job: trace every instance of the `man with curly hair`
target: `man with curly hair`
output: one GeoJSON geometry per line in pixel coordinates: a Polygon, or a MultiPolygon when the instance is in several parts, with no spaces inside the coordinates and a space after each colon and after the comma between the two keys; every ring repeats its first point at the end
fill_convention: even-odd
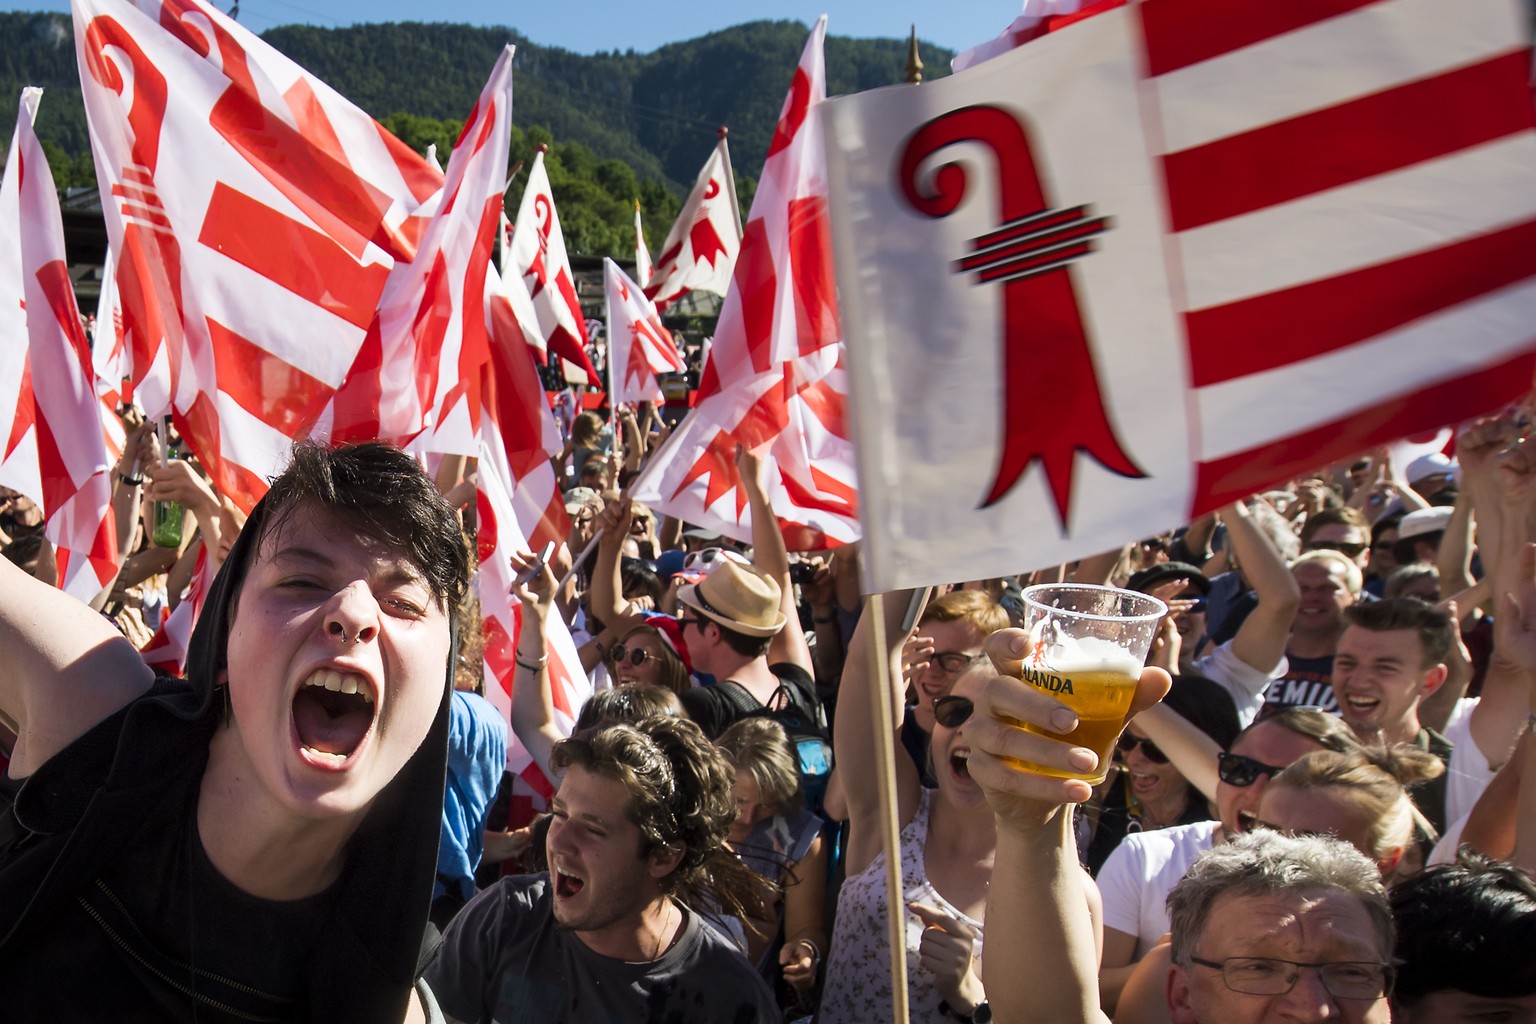
{"type": "Polygon", "coordinates": [[[546,842],[549,872],[504,879],[478,896],[455,919],[427,979],[448,1018],[461,1021],[569,1022],[615,1020],[685,1022],[774,1020],[780,1016],[773,994],[742,953],[699,916],[700,908],[739,913],[755,899],[761,883],[723,844],[736,813],[731,765],[690,720],[652,717],[632,725],[613,724],[579,733],[555,746],[553,767],[563,773],[546,842]]]}

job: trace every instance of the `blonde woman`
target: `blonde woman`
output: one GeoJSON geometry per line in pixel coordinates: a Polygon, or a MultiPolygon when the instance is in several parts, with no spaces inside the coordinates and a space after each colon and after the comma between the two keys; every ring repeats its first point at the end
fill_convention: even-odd
{"type": "Polygon", "coordinates": [[[828,852],[821,835],[821,818],[805,808],[796,755],[784,727],[770,718],[756,716],[741,719],[726,729],[716,742],[735,769],[734,795],[738,812],[726,840],[742,861],[778,888],[764,919],[747,921],[748,956],[783,997],[792,989],[796,1001],[805,999],[815,986],[827,943],[824,927],[828,852]]]}

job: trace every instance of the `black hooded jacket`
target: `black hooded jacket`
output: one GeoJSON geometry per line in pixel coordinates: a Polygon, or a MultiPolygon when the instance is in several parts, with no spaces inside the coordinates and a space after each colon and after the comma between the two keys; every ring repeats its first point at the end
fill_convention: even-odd
{"type": "MultiPolygon", "coordinates": [[[[289,999],[272,1000],[241,979],[242,965],[272,960],[272,938],[235,917],[220,920],[214,945],[223,951],[221,974],[199,969],[196,950],[202,947],[175,910],[181,903],[156,890],[162,879],[134,877],[135,851],[163,847],[195,829],[196,799],[212,739],[225,713],[225,695],[214,683],[223,664],[232,600],[255,553],[265,519],[264,504],[258,504],[212,586],[189,646],[186,680],[159,677],[152,689],[94,727],[26,779],[0,787],[0,1019],[73,1020],[108,1005],[112,1020],[377,1022],[402,1020],[428,942],[427,917],[436,861],[445,770],[450,666],[446,666],[443,699],[423,744],[373,803],[348,845],[342,877],[321,897],[313,940],[286,983],[289,999]],[[135,890],[140,902],[117,898],[114,888],[135,890]]],[[[257,903],[226,884],[225,908],[257,903]]]]}

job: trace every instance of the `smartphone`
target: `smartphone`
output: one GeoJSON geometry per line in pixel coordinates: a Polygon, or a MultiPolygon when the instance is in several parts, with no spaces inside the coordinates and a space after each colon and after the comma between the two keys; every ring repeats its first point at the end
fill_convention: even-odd
{"type": "Polygon", "coordinates": [[[554,551],[554,542],[549,542],[530,565],[517,574],[515,581],[517,585],[525,585],[533,579],[548,563],[554,551]]]}

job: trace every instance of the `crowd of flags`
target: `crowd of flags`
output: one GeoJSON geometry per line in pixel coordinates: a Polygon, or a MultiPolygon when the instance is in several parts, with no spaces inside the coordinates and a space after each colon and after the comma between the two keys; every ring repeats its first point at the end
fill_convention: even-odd
{"type": "MultiPolygon", "coordinates": [[[[502,52],[444,168],[408,149],[353,104],[203,0],[73,0],[77,57],[110,245],[94,349],[74,308],[51,175],[33,132],[41,94],[25,91],[0,196],[0,482],[39,501],[65,589],[87,601],[112,581],[118,554],[109,501],[122,435],[114,409],[130,398],[150,417],[171,417],[220,493],[248,511],[297,437],[390,438],[423,459],[478,458],[480,588],[489,694],[507,708],[520,610],[511,596],[509,552],[563,539],[568,527],[552,460],[563,440],[537,374],[540,362],[620,403],[659,400],[658,376],[684,367],[660,313],[694,289],[724,297],[694,408],[630,490],[662,513],[747,541],[751,526],[734,459],[738,445],[763,455],[772,507],[792,551],[865,541],[866,584],[880,589],[1028,571],[1163,529],[1336,457],[1497,407],[1531,385],[1536,161],[1528,49],[1516,0],[1453,9],[1416,0],[1328,0],[1232,14],[1217,0],[1031,0],[1005,35],[961,56],[950,80],[827,101],[821,18],[801,53],[744,227],[723,130],[653,263],[635,209],[635,278],[606,261],[608,381],[599,379],[541,147],[512,222],[502,209],[513,102],[512,47],[502,52]]],[[[591,689],[564,623],[550,620],[550,666],[558,714],[569,722],[591,689]]],[[[174,664],[198,603],[152,648],[160,664],[174,664]]],[[[537,794],[548,784],[515,745],[510,760],[537,794]]]]}

